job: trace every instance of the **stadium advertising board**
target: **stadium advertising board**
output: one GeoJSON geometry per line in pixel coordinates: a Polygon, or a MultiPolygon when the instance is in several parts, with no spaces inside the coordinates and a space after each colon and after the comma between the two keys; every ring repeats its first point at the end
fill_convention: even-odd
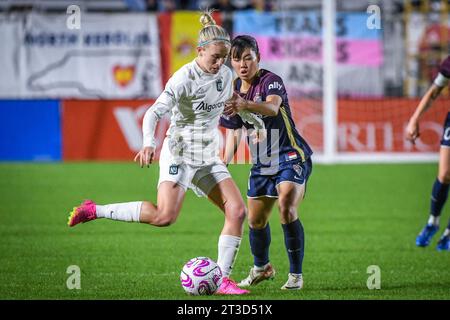
{"type": "Polygon", "coordinates": [[[39,14],[31,13],[22,18],[26,21],[14,20],[1,21],[0,33],[6,41],[0,52],[5,54],[5,61],[13,61],[17,62],[1,70],[8,73],[3,76],[0,85],[0,97],[19,97],[24,98],[41,97],[99,99],[144,98],[156,98],[162,90],[160,51],[157,16],[150,14],[104,14],[82,13],[82,24],[80,28],[71,30],[66,27],[66,15],[54,14],[39,14]]]}
{"type": "Polygon", "coordinates": [[[2,100],[0,104],[0,117],[1,121],[0,130],[0,161],[56,161],[61,160],[61,143],[60,114],[59,101],[51,100],[2,100]]]}
{"type": "MultiPolygon", "coordinates": [[[[421,134],[414,145],[404,138],[404,132],[410,116],[419,103],[419,99],[408,99],[398,98],[389,100],[379,99],[339,99],[337,104],[338,108],[337,138],[338,152],[354,152],[363,154],[372,153],[404,153],[437,152],[439,148],[439,143],[442,133],[443,124],[448,110],[449,99],[440,99],[435,102],[433,108],[423,116],[420,126],[421,134]]],[[[290,100],[295,123],[301,134],[305,137],[312,148],[317,153],[323,151],[323,131],[322,106],[321,101],[313,99],[290,100]]]]}
{"type": "MultiPolygon", "coordinates": [[[[155,100],[112,100],[108,101],[96,100],[64,100],[62,104],[63,160],[117,160],[130,161],[142,146],[142,121],[145,111],[155,100]]],[[[338,102],[338,151],[343,152],[376,153],[381,152],[436,152],[439,147],[439,141],[442,134],[442,123],[445,117],[447,100],[437,100],[435,108],[425,115],[421,127],[422,132],[414,146],[402,137],[409,117],[418,103],[418,99],[368,100],[340,100],[338,102]]],[[[316,100],[294,99],[290,101],[296,127],[307,140],[317,155],[323,150],[323,123],[320,103],[316,100]]],[[[156,130],[157,147],[155,160],[159,159],[160,148],[169,125],[168,115],[158,123],[156,130]]],[[[233,163],[245,163],[250,161],[249,152],[243,139],[233,161],[233,163]]],[[[221,127],[221,147],[228,131],[221,127]]]]}
{"type": "MultiPolygon", "coordinates": [[[[103,100],[66,100],[62,102],[63,112],[62,130],[64,139],[63,154],[63,160],[121,160],[130,161],[142,146],[142,120],[146,110],[155,100],[113,100],[107,101],[103,100]]],[[[168,121],[164,118],[159,123],[156,130],[157,146],[157,158],[159,155],[160,148],[168,126],[168,121]]]]}

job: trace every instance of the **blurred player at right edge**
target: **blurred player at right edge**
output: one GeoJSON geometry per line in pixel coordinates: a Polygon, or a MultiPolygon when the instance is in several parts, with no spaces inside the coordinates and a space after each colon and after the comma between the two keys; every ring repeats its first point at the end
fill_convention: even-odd
{"type": "MultiPolygon", "coordinates": [[[[431,199],[430,216],[426,225],[419,234],[416,239],[416,245],[420,247],[425,247],[429,245],[432,238],[439,228],[439,222],[442,209],[447,199],[450,182],[450,113],[449,111],[444,124],[444,130],[441,141],[438,175],[432,188],[431,199]]],[[[438,75],[429,89],[423,97],[414,113],[410,119],[405,133],[406,139],[414,143],[416,138],[420,136],[419,125],[419,119],[431,106],[434,101],[440,94],[444,88],[448,85],[450,77],[450,55],[441,64],[438,75]]],[[[447,226],[437,245],[437,250],[441,251],[445,250],[450,252],[450,219],[447,226]]]]}

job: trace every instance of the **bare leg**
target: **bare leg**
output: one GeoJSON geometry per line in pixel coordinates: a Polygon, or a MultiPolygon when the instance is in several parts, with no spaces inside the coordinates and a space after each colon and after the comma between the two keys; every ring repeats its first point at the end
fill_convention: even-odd
{"type": "Polygon", "coordinates": [[[231,178],[227,178],[216,185],[208,195],[209,199],[225,213],[225,222],[221,234],[224,235],[231,235],[241,237],[243,232],[243,224],[245,219],[246,213],[245,205],[239,190],[234,182],[231,178]]]}
{"type": "Polygon", "coordinates": [[[147,201],[143,201],[140,214],[140,223],[147,223],[151,225],[162,227],[171,225],[175,222],[180,212],[185,195],[185,190],[179,185],[173,182],[165,181],[160,184],[158,190],[157,205],[147,201]]]}
{"type": "MultiPolygon", "coordinates": [[[[229,278],[240,246],[246,212],[245,205],[238,188],[231,178],[227,178],[216,185],[208,195],[208,198],[224,212],[225,216],[225,222],[218,243],[218,257],[217,262],[222,271],[224,277],[229,278]]],[[[222,293],[230,292],[233,294],[242,294],[248,292],[238,288],[233,282],[230,287],[228,280],[223,283],[224,288],[220,287],[219,291],[226,290],[222,293]]]]}
{"type": "Polygon", "coordinates": [[[249,219],[248,217],[249,226],[253,229],[263,229],[267,225],[273,206],[276,201],[276,198],[263,197],[259,198],[248,198],[249,219]]]}
{"type": "Polygon", "coordinates": [[[446,184],[450,184],[450,148],[446,147],[441,147],[440,149],[439,170],[438,174],[438,178],[440,182],[446,184]]]}

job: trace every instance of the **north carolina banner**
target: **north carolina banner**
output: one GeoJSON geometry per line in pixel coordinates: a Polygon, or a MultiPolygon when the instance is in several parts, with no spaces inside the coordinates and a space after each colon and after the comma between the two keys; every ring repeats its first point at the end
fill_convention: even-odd
{"type": "MultiPolygon", "coordinates": [[[[255,37],[259,44],[261,55],[261,67],[278,73],[284,80],[288,93],[292,96],[301,96],[314,93],[320,94],[322,90],[322,34],[321,11],[283,12],[269,12],[243,11],[234,14],[233,29],[233,35],[249,34],[255,37]]],[[[338,93],[355,96],[382,96],[383,90],[381,68],[383,61],[382,35],[381,30],[367,28],[366,23],[368,15],[363,13],[337,13],[336,33],[338,93]]]]}
{"type": "Polygon", "coordinates": [[[2,74],[2,79],[20,80],[9,87],[0,82],[0,97],[54,97],[95,98],[156,98],[162,91],[160,51],[158,28],[156,14],[96,14],[81,12],[81,29],[68,29],[65,22],[68,16],[61,14],[29,14],[25,16],[25,21],[18,31],[16,26],[8,26],[17,36],[2,38],[2,47],[11,47],[14,57],[3,57],[10,61],[16,61],[15,70],[5,69],[13,75],[2,74]]]}

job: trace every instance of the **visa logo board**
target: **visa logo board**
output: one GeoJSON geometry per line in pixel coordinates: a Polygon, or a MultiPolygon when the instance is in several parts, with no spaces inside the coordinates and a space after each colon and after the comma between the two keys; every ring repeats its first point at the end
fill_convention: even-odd
{"type": "MultiPolygon", "coordinates": [[[[233,36],[244,34],[252,35],[258,42],[261,55],[261,67],[275,72],[283,78],[288,94],[293,97],[301,97],[312,94],[320,95],[322,91],[323,66],[322,59],[322,15],[320,11],[282,12],[268,12],[242,11],[234,14],[233,23],[233,36]]],[[[382,29],[368,29],[367,24],[368,15],[364,13],[338,13],[336,21],[336,54],[338,89],[339,94],[354,96],[382,96],[383,92],[382,76],[380,67],[383,63],[382,29]]]]}

